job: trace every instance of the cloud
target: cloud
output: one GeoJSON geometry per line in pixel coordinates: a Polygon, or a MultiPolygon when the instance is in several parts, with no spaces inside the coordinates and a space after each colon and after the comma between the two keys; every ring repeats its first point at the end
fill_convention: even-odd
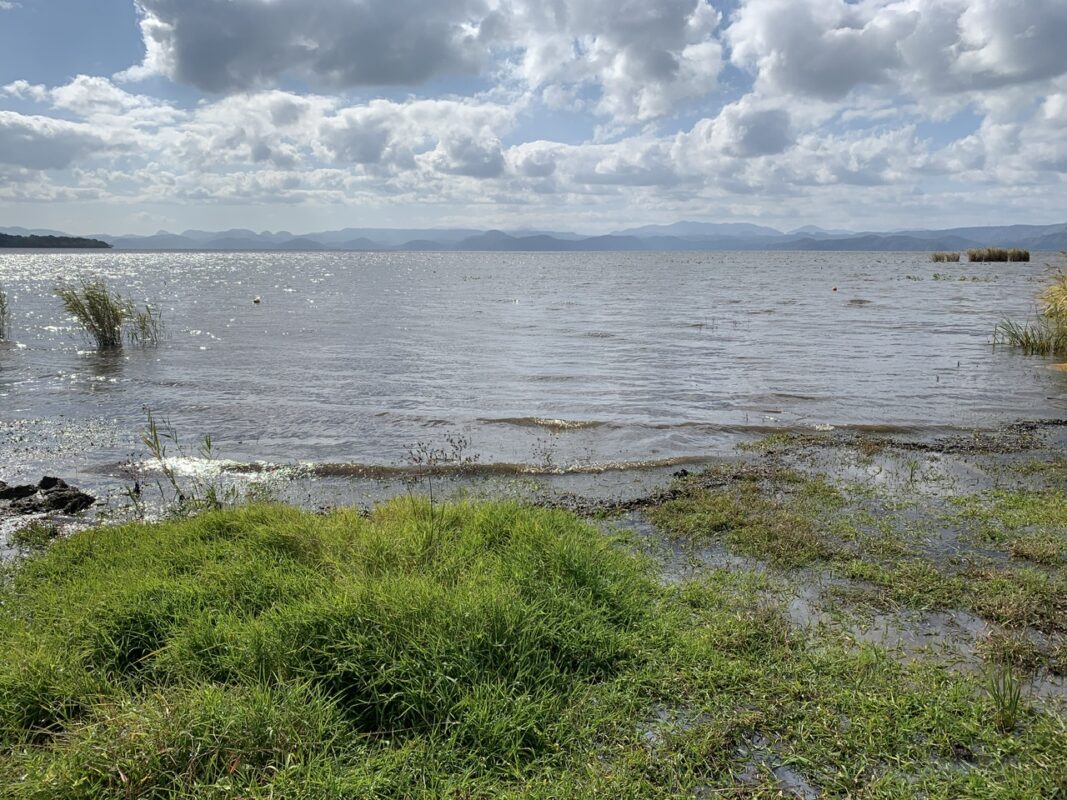
{"type": "Polygon", "coordinates": [[[86,125],[42,116],[29,116],[7,111],[0,111],[0,163],[37,170],[62,169],[71,165],[77,159],[110,149],[112,145],[86,125]]]}
{"type": "Polygon", "coordinates": [[[858,85],[888,83],[894,70],[903,64],[897,42],[913,33],[919,21],[920,14],[897,7],[882,7],[871,13],[872,3],[853,4],[838,0],[746,0],[737,11],[726,33],[734,63],[757,72],[759,87],[770,93],[809,95],[826,100],[840,100],[858,85]]]}
{"type": "Polygon", "coordinates": [[[648,120],[671,112],[679,102],[712,93],[722,66],[722,46],[714,36],[721,17],[705,0],[661,0],[652,4],[641,0],[559,0],[553,3],[517,2],[503,6],[504,28],[521,52],[514,73],[532,88],[542,88],[556,95],[569,86],[593,85],[601,91],[595,108],[600,113],[624,120],[648,120]]]}
{"type": "Polygon", "coordinates": [[[729,155],[744,158],[773,155],[783,152],[794,142],[790,113],[782,108],[753,108],[750,95],[740,101],[726,106],[715,119],[699,125],[712,148],[729,155]]]}
{"type": "Polygon", "coordinates": [[[478,24],[488,11],[481,0],[436,0],[432,3],[410,0],[137,0],[146,55],[142,64],[123,74],[130,79],[158,73],[209,92],[222,93],[271,86],[290,74],[322,87],[343,87],[420,84],[436,76],[476,72],[486,52],[478,37],[478,24]]]}
{"type": "Polygon", "coordinates": [[[882,87],[887,93],[904,92],[922,101],[952,93],[986,91],[1058,76],[1067,72],[1067,6],[1060,0],[869,0],[860,3],[843,0],[743,0],[724,33],[734,64],[755,73],[757,91],[765,95],[808,97],[824,101],[840,101],[858,89],[882,87]]]}
{"type": "Polygon", "coordinates": [[[505,71],[526,88],[543,91],[551,97],[566,93],[566,87],[593,86],[600,92],[594,106],[599,113],[625,120],[647,120],[670,113],[678,103],[712,92],[722,65],[722,48],[714,35],[720,16],[705,0],[559,0],[550,4],[535,0],[436,0],[431,4],[418,0],[137,0],[146,55],[142,63],[118,75],[131,80],[159,74],[211,93],[233,93],[274,86],[294,76],[318,88],[351,88],[367,86],[419,86],[435,78],[476,74],[491,77],[502,65],[495,57],[516,59],[505,71]]]}

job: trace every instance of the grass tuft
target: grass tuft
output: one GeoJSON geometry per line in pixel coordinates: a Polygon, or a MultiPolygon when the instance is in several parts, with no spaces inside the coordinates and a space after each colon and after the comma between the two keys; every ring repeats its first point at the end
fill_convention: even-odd
{"type": "Polygon", "coordinates": [[[1035,321],[1023,323],[1006,320],[995,325],[993,336],[994,345],[1002,344],[1021,350],[1028,355],[1067,356],[1067,273],[1058,269],[1054,274],[1051,282],[1038,296],[1039,316],[1035,321]]]}
{"type": "Polygon", "coordinates": [[[161,312],[148,305],[139,311],[131,300],[109,290],[104,281],[82,281],[81,286],[61,285],[56,288],[56,293],[62,302],[66,311],[76,319],[90,339],[103,351],[122,348],[124,338],[133,344],[144,346],[157,344],[165,332],[161,312]]]}
{"type": "Polygon", "coordinates": [[[1008,733],[1015,730],[1022,715],[1026,709],[1023,699],[1022,682],[1010,665],[1002,665],[989,673],[987,690],[994,707],[994,718],[997,729],[1003,732],[1008,733]]]}
{"type": "Polygon", "coordinates": [[[953,262],[960,262],[960,253],[956,252],[936,252],[931,254],[931,261],[936,263],[953,262]]]}

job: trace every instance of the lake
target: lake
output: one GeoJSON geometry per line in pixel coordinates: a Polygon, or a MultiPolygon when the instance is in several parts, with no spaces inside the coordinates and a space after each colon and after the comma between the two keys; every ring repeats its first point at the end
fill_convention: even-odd
{"type": "Polygon", "coordinates": [[[1027,318],[1052,255],[1027,264],[932,264],[925,253],[346,253],[26,252],[0,254],[0,283],[10,296],[12,341],[0,345],[0,478],[11,482],[51,473],[94,486],[121,484],[123,463],[145,457],[137,438],[148,408],[169,420],[182,437],[193,469],[198,438],[209,433],[222,457],[238,464],[316,464],[323,475],[358,474],[364,466],[403,466],[413,445],[439,446],[457,435],[469,443],[464,452],[484,464],[525,465],[550,471],[683,463],[729,452],[740,441],[769,431],[854,427],[922,435],[1025,418],[1067,416],[1067,376],[1045,361],[990,347],[992,327],[1003,317],[1027,318]],[[113,289],[162,306],[168,337],[159,347],[98,355],[72,325],[52,292],[58,281],[102,276],[113,289]]]}

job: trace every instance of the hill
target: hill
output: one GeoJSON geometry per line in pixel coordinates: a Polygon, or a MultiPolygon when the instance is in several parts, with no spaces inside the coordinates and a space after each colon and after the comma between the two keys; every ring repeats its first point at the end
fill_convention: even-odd
{"type": "Polygon", "coordinates": [[[0,233],[0,248],[64,249],[102,249],[111,248],[110,244],[96,239],[76,237],[32,234],[24,236],[0,233]]]}

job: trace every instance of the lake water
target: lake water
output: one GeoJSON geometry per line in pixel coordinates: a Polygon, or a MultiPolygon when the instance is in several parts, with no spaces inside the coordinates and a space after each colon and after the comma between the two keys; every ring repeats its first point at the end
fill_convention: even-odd
{"type": "Polygon", "coordinates": [[[210,433],[221,456],[239,463],[316,464],[325,475],[359,471],[355,465],[403,465],[415,443],[438,445],[459,434],[482,464],[525,464],[560,469],[654,462],[671,463],[728,452],[741,438],[776,429],[861,426],[922,433],[1067,414],[1067,376],[1044,361],[990,348],[990,333],[998,319],[1028,317],[1050,256],[1028,264],[931,264],[926,253],[181,253],[8,252],[0,255],[0,283],[10,296],[12,342],[0,345],[0,480],[34,479],[47,472],[94,485],[122,479],[121,463],[144,456],[136,438],[147,407],[170,420],[194,454],[198,437],[210,433]],[[160,347],[108,355],[95,354],[66,317],[53,291],[58,281],[103,276],[114,289],[162,306],[169,335],[160,347]]]}

